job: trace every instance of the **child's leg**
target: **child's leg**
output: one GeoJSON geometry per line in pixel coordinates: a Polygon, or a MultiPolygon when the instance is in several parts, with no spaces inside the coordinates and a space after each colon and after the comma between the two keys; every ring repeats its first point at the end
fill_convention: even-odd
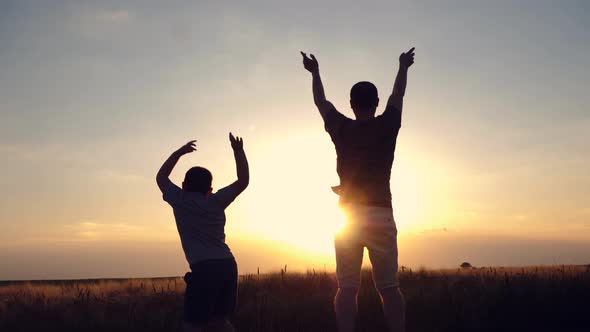
{"type": "Polygon", "coordinates": [[[203,332],[232,332],[236,331],[228,319],[234,315],[237,299],[238,276],[237,265],[234,258],[218,260],[212,270],[216,282],[218,282],[215,303],[213,307],[213,317],[208,323],[203,332]]]}

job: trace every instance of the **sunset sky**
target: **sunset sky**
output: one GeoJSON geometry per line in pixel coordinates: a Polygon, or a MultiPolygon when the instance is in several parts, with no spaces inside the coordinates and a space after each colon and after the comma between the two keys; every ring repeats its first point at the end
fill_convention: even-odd
{"type": "Polygon", "coordinates": [[[198,164],[212,170],[215,190],[235,180],[235,167],[227,133],[231,131],[243,137],[251,169],[250,187],[228,208],[227,237],[243,273],[278,270],[287,263],[290,269],[334,268],[332,238],[342,216],[329,186],[337,184],[334,149],[312,101],[310,75],[302,68],[300,50],[317,55],[328,99],[342,112],[352,118],[348,95],[351,85],[365,79],[377,84],[383,106],[392,87],[400,52],[416,46],[416,63],[411,69],[391,182],[395,218],[399,229],[400,264],[412,267],[455,267],[465,260],[477,265],[590,264],[590,2],[586,1],[269,1],[32,1],[0,0],[0,251],[0,280],[13,279],[168,276],[183,274],[187,269],[170,207],[162,200],[154,176],[168,154],[190,139],[198,139],[198,151],[181,160],[171,177],[179,185],[187,168],[198,164]]]}

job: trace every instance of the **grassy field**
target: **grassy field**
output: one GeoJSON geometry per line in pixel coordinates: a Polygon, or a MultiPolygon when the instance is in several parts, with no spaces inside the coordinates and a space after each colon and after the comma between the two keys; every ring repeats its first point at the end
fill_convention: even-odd
{"type": "MultiPolygon", "coordinates": [[[[408,331],[590,331],[590,268],[585,266],[562,266],[557,267],[507,268],[488,268],[464,270],[430,271],[405,271],[400,274],[401,285],[406,297],[408,331]]],[[[179,278],[149,279],[19,282],[0,282],[0,331],[181,331],[184,282],[179,278]]],[[[334,274],[322,272],[281,273],[242,276],[239,285],[239,303],[236,315],[233,320],[239,332],[336,331],[331,299],[337,289],[334,274]]],[[[359,296],[359,331],[385,331],[378,297],[371,283],[369,272],[363,271],[363,284],[359,296]]]]}

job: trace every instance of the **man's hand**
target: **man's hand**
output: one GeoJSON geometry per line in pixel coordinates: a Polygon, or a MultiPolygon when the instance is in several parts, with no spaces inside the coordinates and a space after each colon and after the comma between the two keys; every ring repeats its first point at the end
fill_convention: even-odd
{"type": "Polygon", "coordinates": [[[321,79],[319,71],[319,65],[317,60],[312,53],[309,58],[306,53],[300,52],[303,58],[303,64],[305,69],[309,71],[312,75],[312,89],[313,93],[314,103],[318,109],[322,117],[325,118],[325,115],[334,107],[326,98],[323,85],[321,79]]]}
{"type": "Polygon", "coordinates": [[[400,67],[402,67],[409,68],[414,62],[414,47],[412,47],[408,52],[402,53],[399,57],[400,67]]]}
{"type": "Polygon", "coordinates": [[[402,53],[399,57],[399,61],[400,63],[397,75],[394,84],[393,90],[387,104],[389,106],[393,106],[392,108],[401,113],[398,114],[401,116],[403,105],[403,99],[405,94],[407,82],[407,77],[408,69],[414,62],[414,46],[408,52],[402,53]]]}
{"type": "Polygon", "coordinates": [[[304,52],[300,52],[303,57],[303,64],[305,69],[312,73],[317,73],[319,70],[319,65],[317,60],[313,54],[312,55],[311,53],[309,58],[304,52]]]}
{"type": "Polygon", "coordinates": [[[231,146],[234,151],[238,151],[243,150],[243,139],[240,137],[234,137],[232,133],[230,131],[229,136],[231,146]]]}
{"type": "Polygon", "coordinates": [[[184,155],[196,151],[196,140],[191,140],[193,141],[190,141],[181,147],[175,152],[179,154],[180,155],[184,155]]]}

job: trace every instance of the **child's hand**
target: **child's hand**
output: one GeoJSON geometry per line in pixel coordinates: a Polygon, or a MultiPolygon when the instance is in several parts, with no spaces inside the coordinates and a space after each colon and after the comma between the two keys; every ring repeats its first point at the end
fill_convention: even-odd
{"type": "Polygon", "coordinates": [[[190,141],[178,149],[179,150],[175,151],[181,155],[183,155],[196,151],[196,140],[191,140],[193,141],[190,141]]]}
{"type": "Polygon", "coordinates": [[[238,151],[243,149],[243,141],[241,137],[234,137],[232,133],[230,131],[229,136],[229,137],[232,148],[234,151],[238,151]]]}

